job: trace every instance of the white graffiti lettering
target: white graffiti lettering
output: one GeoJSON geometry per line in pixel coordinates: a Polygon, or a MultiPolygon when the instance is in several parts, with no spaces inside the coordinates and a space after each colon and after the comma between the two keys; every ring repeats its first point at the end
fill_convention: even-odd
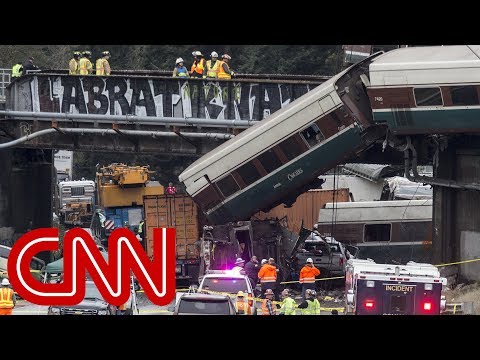
{"type": "Polygon", "coordinates": [[[288,180],[292,181],[294,178],[302,174],[303,173],[303,169],[300,168],[300,169],[295,170],[294,172],[287,175],[288,180]]]}

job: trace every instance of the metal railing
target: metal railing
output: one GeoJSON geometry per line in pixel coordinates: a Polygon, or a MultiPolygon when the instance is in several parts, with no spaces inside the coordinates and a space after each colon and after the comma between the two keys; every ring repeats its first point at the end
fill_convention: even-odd
{"type": "Polygon", "coordinates": [[[5,102],[6,100],[6,96],[5,89],[11,81],[11,69],[0,69],[0,102],[5,102]]]}

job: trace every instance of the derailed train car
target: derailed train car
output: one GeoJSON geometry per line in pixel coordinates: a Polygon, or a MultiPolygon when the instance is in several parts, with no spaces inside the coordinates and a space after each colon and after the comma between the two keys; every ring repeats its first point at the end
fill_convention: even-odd
{"type": "Polygon", "coordinates": [[[257,124],[249,128],[196,161],[180,174],[179,180],[184,183],[187,192],[201,208],[211,224],[224,224],[232,221],[245,220],[258,211],[267,211],[273,207],[282,203],[288,206],[294,203],[298,195],[312,188],[318,188],[322,183],[318,176],[345,160],[368,147],[374,141],[385,134],[381,131],[363,131],[373,125],[372,113],[366,90],[369,63],[381,53],[373,55],[340,73],[257,124]]]}

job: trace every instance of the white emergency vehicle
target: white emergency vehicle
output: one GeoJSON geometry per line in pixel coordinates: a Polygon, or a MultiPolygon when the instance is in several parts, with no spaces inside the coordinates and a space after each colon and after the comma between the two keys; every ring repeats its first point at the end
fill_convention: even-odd
{"type": "Polygon", "coordinates": [[[421,263],[409,262],[405,265],[385,264],[378,264],[371,260],[352,259],[347,261],[345,294],[346,304],[345,313],[359,315],[438,315],[445,307],[445,298],[442,294],[443,287],[447,285],[447,279],[440,276],[439,270],[434,265],[421,263]]]}

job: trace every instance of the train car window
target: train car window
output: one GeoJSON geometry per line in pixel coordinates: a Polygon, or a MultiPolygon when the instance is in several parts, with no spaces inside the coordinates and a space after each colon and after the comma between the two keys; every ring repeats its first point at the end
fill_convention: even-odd
{"type": "Polygon", "coordinates": [[[441,91],[439,87],[432,88],[414,88],[414,92],[415,100],[417,106],[442,106],[443,102],[441,94],[441,91]]]}
{"type": "Polygon", "coordinates": [[[450,89],[452,101],[452,105],[478,105],[479,101],[476,86],[451,86],[450,89]]]}
{"type": "Polygon", "coordinates": [[[263,153],[258,156],[257,158],[267,173],[271,173],[282,165],[281,161],[278,158],[272,148],[263,153]]]}
{"type": "Polygon", "coordinates": [[[240,190],[240,188],[232,176],[233,175],[228,175],[228,176],[222,179],[217,182],[216,183],[219,189],[224,196],[226,198],[240,190]]]}
{"type": "Polygon", "coordinates": [[[365,224],[364,229],[364,242],[389,242],[391,239],[391,224],[365,224]]]}
{"type": "Polygon", "coordinates": [[[251,161],[243,165],[239,168],[237,170],[238,173],[243,180],[247,186],[251,184],[262,177],[251,161]]]}
{"type": "Polygon", "coordinates": [[[279,146],[281,150],[289,161],[295,158],[304,152],[301,146],[297,141],[295,135],[288,138],[279,144],[279,146]]]}
{"type": "Polygon", "coordinates": [[[321,132],[317,124],[312,124],[312,125],[301,132],[301,136],[305,139],[310,148],[314,146],[325,139],[325,138],[321,132]]]}
{"type": "Polygon", "coordinates": [[[210,185],[205,189],[201,191],[201,192],[194,196],[194,200],[199,204],[202,209],[208,209],[212,208],[221,202],[220,194],[218,192],[213,186],[214,185],[210,185]]]}

